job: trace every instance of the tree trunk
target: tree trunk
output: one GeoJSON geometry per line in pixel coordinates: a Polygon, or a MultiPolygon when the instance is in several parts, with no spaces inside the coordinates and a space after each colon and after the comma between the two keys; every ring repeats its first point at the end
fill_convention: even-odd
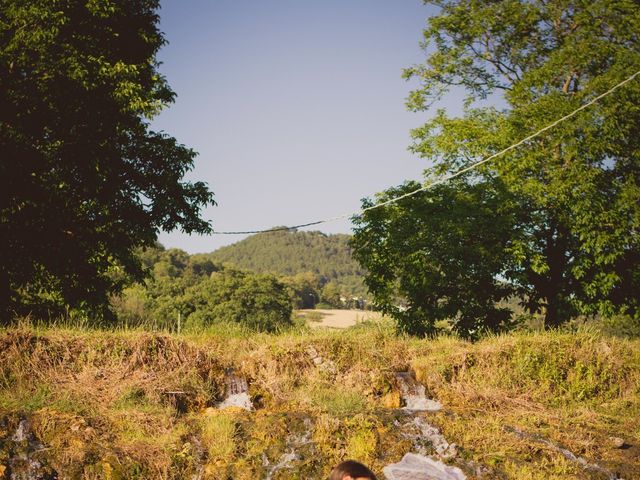
{"type": "Polygon", "coordinates": [[[5,272],[0,272],[0,326],[8,325],[11,319],[10,304],[9,306],[11,294],[9,287],[9,281],[5,272]]]}
{"type": "Polygon", "coordinates": [[[560,222],[552,221],[547,235],[546,252],[547,262],[549,269],[544,290],[544,297],[546,301],[546,309],[544,321],[545,327],[550,328],[557,327],[566,320],[562,306],[564,302],[563,294],[566,290],[564,283],[565,281],[564,274],[567,267],[566,255],[567,243],[567,237],[566,230],[561,226],[560,222]]]}
{"type": "Polygon", "coordinates": [[[544,324],[546,328],[551,328],[559,326],[563,320],[560,316],[560,297],[557,293],[555,294],[551,294],[546,298],[547,302],[544,320],[544,324]]]}

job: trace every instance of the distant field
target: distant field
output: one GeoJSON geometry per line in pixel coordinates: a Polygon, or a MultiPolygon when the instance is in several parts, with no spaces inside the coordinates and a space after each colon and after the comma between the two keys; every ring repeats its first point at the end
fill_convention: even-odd
{"type": "Polygon", "coordinates": [[[378,320],[383,317],[379,312],[356,310],[326,309],[307,309],[298,311],[299,314],[307,318],[310,326],[315,328],[320,327],[325,327],[341,329],[347,328],[365,320],[378,320]]]}

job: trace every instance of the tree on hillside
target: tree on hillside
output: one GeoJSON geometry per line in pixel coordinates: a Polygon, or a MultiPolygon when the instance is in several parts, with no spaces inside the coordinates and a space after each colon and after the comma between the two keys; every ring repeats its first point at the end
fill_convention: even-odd
{"type": "Polygon", "coordinates": [[[331,307],[335,308],[339,308],[342,306],[341,297],[341,293],[340,288],[338,284],[334,282],[329,282],[323,286],[320,296],[320,301],[324,304],[331,307]]]}
{"type": "MultiPolygon", "coordinates": [[[[462,302],[452,318],[471,310],[479,286],[504,282],[530,311],[544,311],[546,326],[556,326],[577,313],[609,315],[618,312],[639,316],[640,262],[640,83],[637,79],[566,122],[438,190],[377,210],[369,211],[358,220],[354,244],[357,256],[370,271],[384,267],[385,258],[394,257],[400,263],[389,267],[380,284],[373,273],[366,280],[378,300],[392,289],[407,300],[409,314],[418,324],[411,329],[428,333],[432,321],[419,311],[426,296],[434,310],[451,302],[448,279],[464,272],[454,287],[462,302]],[[497,192],[494,216],[496,225],[511,225],[498,245],[485,229],[473,229],[476,213],[487,206],[480,197],[465,208],[447,198],[455,193],[462,195],[477,184],[497,192]],[[391,242],[390,225],[401,211],[411,219],[413,238],[411,255],[402,242],[391,242]],[[431,267],[416,272],[411,288],[406,288],[406,270],[422,253],[431,267]],[[446,216],[454,228],[444,233],[427,215],[446,216]],[[487,251],[457,247],[480,239],[487,251]],[[383,237],[372,241],[373,231],[383,237]]],[[[640,70],[640,8],[632,0],[555,0],[543,1],[499,0],[435,0],[440,12],[429,20],[424,35],[425,63],[408,69],[405,76],[420,80],[421,86],[409,96],[408,106],[415,111],[428,111],[452,86],[466,90],[465,114],[453,119],[441,111],[413,133],[413,150],[434,165],[425,171],[428,179],[456,171],[510,145],[563,116],[640,70]],[[500,97],[507,106],[502,110],[486,106],[485,99],[500,97]]],[[[478,310],[475,322],[491,322],[490,310],[478,310]]],[[[381,198],[396,193],[390,189],[381,198]]]]}
{"type": "Polygon", "coordinates": [[[293,276],[304,273],[311,273],[317,277],[321,287],[330,282],[335,282],[344,294],[363,296],[367,294],[363,282],[364,271],[353,258],[349,244],[350,236],[343,234],[328,235],[318,231],[277,231],[252,235],[234,244],[223,247],[209,254],[210,258],[217,263],[229,264],[259,273],[269,273],[278,275],[293,276]]]}
{"type": "Polygon", "coordinates": [[[96,311],[105,309],[109,294],[119,290],[128,277],[141,278],[143,272],[135,248],[154,245],[159,230],[206,233],[211,226],[200,218],[200,210],[214,199],[204,183],[183,181],[184,174],[192,168],[196,153],[165,133],[150,131],[149,120],[176,96],[158,71],[157,52],[165,42],[158,28],[158,0],[22,1],[0,0],[0,179],[0,322],[7,321],[11,314],[58,312],[67,306],[96,311]]]}
{"type": "Polygon", "coordinates": [[[118,325],[129,327],[140,327],[173,331],[184,329],[198,330],[222,323],[236,323],[248,329],[258,331],[273,331],[290,326],[294,297],[291,285],[271,275],[246,272],[213,263],[206,254],[189,255],[180,249],[166,249],[159,247],[140,252],[143,261],[149,268],[150,274],[143,283],[137,283],[123,289],[121,294],[113,296],[111,300],[118,325]]]}

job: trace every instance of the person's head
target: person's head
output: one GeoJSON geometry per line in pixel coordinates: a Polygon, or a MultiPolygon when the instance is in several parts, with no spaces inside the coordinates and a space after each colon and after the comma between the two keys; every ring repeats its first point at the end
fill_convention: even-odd
{"type": "Polygon", "coordinates": [[[348,460],[341,463],[334,468],[331,473],[328,480],[377,480],[375,474],[364,465],[358,462],[352,460],[348,460]]]}

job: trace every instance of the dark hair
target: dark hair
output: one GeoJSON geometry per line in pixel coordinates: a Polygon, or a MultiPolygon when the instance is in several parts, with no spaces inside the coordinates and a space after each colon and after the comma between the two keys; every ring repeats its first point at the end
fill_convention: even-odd
{"type": "Polygon", "coordinates": [[[352,460],[348,460],[341,463],[334,468],[331,473],[328,480],[342,480],[347,475],[348,475],[355,479],[361,477],[371,480],[377,480],[376,476],[371,470],[361,463],[352,460]]]}

